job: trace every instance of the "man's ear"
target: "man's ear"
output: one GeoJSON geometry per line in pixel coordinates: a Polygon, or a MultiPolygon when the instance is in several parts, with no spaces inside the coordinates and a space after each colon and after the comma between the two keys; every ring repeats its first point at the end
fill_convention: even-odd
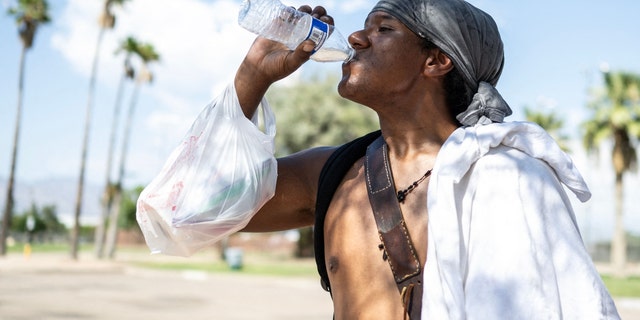
{"type": "Polygon", "coordinates": [[[443,76],[453,69],[454,67],[452,60],[444,53],[439,49],[431,49],[425,61],[425,67],[424,71],[425,75],[433,77],[443,76]]]}

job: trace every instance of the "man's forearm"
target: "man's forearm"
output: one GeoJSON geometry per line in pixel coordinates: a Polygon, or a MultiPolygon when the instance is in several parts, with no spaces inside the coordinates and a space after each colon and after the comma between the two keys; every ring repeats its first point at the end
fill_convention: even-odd
{"type": "Polygon", "coordinates": [[[263,80],[262,77],[257,74],[254,69],[247,65],[249,62],[244,61],[240,66],[236,74],[234,82],[239,102],[245,116],[250,119],[254,114],[271,83],[267,80],[263,80]]]}

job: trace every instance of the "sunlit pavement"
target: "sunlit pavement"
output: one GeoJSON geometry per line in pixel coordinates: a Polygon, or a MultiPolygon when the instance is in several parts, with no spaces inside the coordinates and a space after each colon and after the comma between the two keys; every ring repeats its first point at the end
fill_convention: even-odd
{"type": "Polygon", "coordinates": [[[317,279],[313,277],[276,277],[254,276],[231,273],[217,274],[194,271],[157,271],[132,267],[116,262],[108,262],[82,257],[76,262],[59,255],[33,255],[28,261],[19,255],[11,255],[0,259],[0,320],[35,319],[134,319],[138,320],[157,319],[332,319],[332,309],[330,295],[322,290],[317,279]]]}
{"type": "MultiPolygon", "coordinates": [[[[316,277],[271,277],[247,275],[240,273],[227,273],[221,274],[192,271],[158,271],[133,267],[122,263],[98,260],[81,256],[77,262],[59,254],[32,255],[28,260],[21,255],[14,254],[0,259],[0,320],[37,319],[159,319],[309,319],[332,319],[332,309],[330,295],[321,289],[316,277]]],[[[620,298],[615,300],[622,319],[640,319],[640,299],[620,298]]]]}

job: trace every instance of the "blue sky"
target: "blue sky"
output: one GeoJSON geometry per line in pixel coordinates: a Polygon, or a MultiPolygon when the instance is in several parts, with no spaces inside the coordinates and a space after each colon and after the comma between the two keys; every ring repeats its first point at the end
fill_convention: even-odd
{"type": "MultiPolygon", "coordinates": [[[[230,81],[254,36],[237,26],[236,19],[240,1],[170,0],[133,0],[117,13],[117,28],[105,36],[98,75],[88,154],[87,181],[99,184],[104,182],[105,159],[117,83],[121,72],[121,58],[113,55],[118,42],[129,35],[153,44],[161,55],[162,61],[151,68],[156,77],[153,84],[142,88],[137,108],[126,181],[126,185],[146,184],[160,169],[171,150],[175,147],[198,113],[230,81]]],[[[640,73],[640,42],[638,38],[640,2],[631,0],[593,1],[554,1],[472,0],[471,3],[491,14],[497,22],[505,44],[506,65],[498,88],[514,111],[513,120],[523,120],[522,107],[528,106],[545,111],[554,111],[566,119],[568,133],[577,137],[577,126],[586,116],[587,88],[600,84],[599,68],[606,63],[612,70],[625,70],[640,73]]],[[[96,20],[102,0],[55,0],[50,2],[53,22],[39,29],[33,49],[27,54],[22,123],[17,180],[28,182],[60,177],[77,179],[89,82],[88,76],[98,31],[96,20]]],[[[0,18],[0,177],[8,178],[17,94],[18,63],[21,47],[12,17],[2,14],[0,18]]],[[[312,5],[324,5],[335,19],[336,25],[345,36],[360,28],[374,1],[328,1],[308,2],[312,5]]],[[[605,158],[603,168],[594,169],[592,163],[577,152],[576,161],[593,189],[611,190],[605,158]]],[[[340,72],[339,63],[321,64],[310,62],[300,72],[340,72]]],[[[4,12],[12,1],[0,0],[0,8],[4,12]]],[[[123,108],[128,106],[130,87],[125,93],[123,108]]],[[[284,3],[297,6],[305,2],[295,0],[284,3]]],[[[591,201],[606,203],[611,198],[602,196],[602,200],[591,201]]]]}

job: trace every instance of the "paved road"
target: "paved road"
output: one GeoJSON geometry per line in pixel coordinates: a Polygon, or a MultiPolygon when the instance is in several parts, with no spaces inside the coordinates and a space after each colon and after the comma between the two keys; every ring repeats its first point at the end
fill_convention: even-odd
{"type": "Polygon", "coordinates": [[[9,257],[0,259],[0,320],[103,319],[107,320],[186,319],[222,319],[226,320],[255,319],[332,319],[332,308],[329,294],[323,291],[315,278],[294,278],[251,276],[239,274],[215,274],[199,272],[156,271],[131,267],[115,263],[88,261],[73,262],[64,259],[40,258],[34,256],[27,262],[21,256],[9,257]]]}
{"type": "MultiPolygon", "coordinates": [[[[188,319],[192,320],[207,319],[240,320],[244,319],[277,320],[297,319],[326,320],[333,318],[330,296],[320,288],[316,278],[292,278],[251,276],[239,274],[215,274],[191,271],[158,271],[136,268],[121,263],[85,260],[74,262],[59,256],[34,256],[28,260],[19,255],[0,258],[0,320],[28,320],[87,319],[104,320],[188,319]]],[[[616,299],[622,319],[640,319],[640,299],[616,299]]]]}

